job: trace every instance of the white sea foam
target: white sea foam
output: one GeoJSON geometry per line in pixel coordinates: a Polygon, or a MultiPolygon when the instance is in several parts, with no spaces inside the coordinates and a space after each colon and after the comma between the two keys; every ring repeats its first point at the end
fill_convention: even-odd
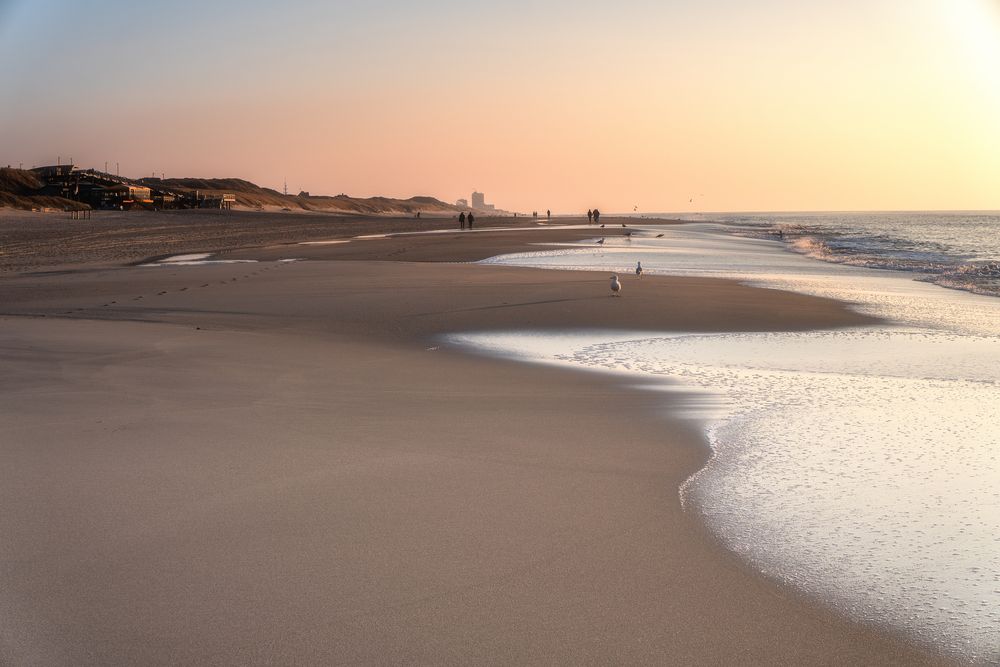
{"type": "Polygon", "coordinates": [[[715,456],[681,491],[685,507],[700,514],[721,540],[763,572],[798,587],[872,624],[889,624],[969,661],[1000,662],[1000,425],[1000,299],[943,289],[898,273],[822,263],[785,251],[775,242],[733,238],[708,225],[641,230],[631,242],[610,236],[602,249],[585,242],[573,250],[562,249],[495,258],[489,263],[624,271],[640,259],[647,273],[734,277],[758,285],[849,300],[861,310],[893,319],[894,324],[860,329],[798,333],[706,334],[567,333],[556,336],[522,331],[454,336],[454,341],[527,359],[623,373],[714,393],[718,400],[701,412],[715,456]]]}

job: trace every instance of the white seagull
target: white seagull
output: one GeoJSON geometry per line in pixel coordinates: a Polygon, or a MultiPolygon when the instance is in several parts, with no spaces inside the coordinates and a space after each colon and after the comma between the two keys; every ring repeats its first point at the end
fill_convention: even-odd
{"type": "Polygon", "coordinates": [[[620,296],[620,294],[622,287],[617,275],[612,275],[610,279],[611,280],[610,285],[612,296],[620,296]]]}
{"type": "Polygon", "coordinates": [[[637,265],[635,271],[636,276],[641,279],[642,273],[643,273],[643,269],[641,265],[641,261],[636,263],[638,264],[637,265]]]}

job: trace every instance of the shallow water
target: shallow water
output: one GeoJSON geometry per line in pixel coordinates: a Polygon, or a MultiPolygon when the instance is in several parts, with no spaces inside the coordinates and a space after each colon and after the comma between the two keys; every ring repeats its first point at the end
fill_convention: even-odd
{"type": "MultiPolygon", "coordinates": [[[[919,274],[926,281],[971,292],[1000,296],[1000,212],[940,212],[881,212],[731,214],[711,215],[712,220],[726,223],[727,228],[758,238],[773,238],[780,232],[783,240],[795,251],[820,260],[873,268],[887,268],[919,274]]],[[[682,218],[704,220],[705,215],[682,216],[682,218]]]]}
{"type": "Polygon", "coordinates": [[[736,277],[754,284],[849,300],[861,310],[893,319],[893,325],[836,331],[738,334],[651,334],[592,332],[559,335],[513,332],[456,336],[452,341],[526,359],[622,373],[671,386],[694,388],[711,397],[695,405],[715,455],[680,491],[686,508],[701,515],[723,542],[768,575],[790,583],[870,623],[891,625],[968,660],[1000,662],[1000,425],[1000,299],[951,290],[913,280],[913,275],[817,262],[767,240],[739,238],[712,224],[638,230],[632,241],[609,237],[601,249],[591,243],[493,259],[488,262],[557,268],[604,269],[627,275],[640,259],[647,273],[736,277]]]}

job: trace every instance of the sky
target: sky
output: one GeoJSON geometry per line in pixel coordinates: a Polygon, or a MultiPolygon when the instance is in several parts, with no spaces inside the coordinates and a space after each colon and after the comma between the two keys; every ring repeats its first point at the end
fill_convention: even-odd
{"type": "Polygon", "coordinates": [[[240,177],[277,189],[360,196],[430,195],[451,201],[481,189],[489,201],[509,210],[601,211],[961,210],[1000,208],[1000,0],[755,0],[616,0],[508,0],[502,3],[473,0],[331,0],[242,1],[0,0],[0,164],[31,166],[69,161],[134,176],[240,177]]]}

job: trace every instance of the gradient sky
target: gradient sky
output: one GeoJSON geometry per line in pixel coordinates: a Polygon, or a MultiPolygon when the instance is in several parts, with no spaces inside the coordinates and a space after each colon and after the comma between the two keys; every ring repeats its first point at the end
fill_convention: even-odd
{"type": "Polygon", "coordinates": [[[616,0],[511,0],[491,3],[469,0],[236,1],[0,0],[0,163],[29,166],[70,159],[85,167],[119,163],[123,175],[237,176],[271,187],[322,194],[465,197],[476,187],[505,209],[574,212],[597,206],[606,211],[830,210],[925,209],[1000,209],[1000,0],[755,0],[616,0]]]}

